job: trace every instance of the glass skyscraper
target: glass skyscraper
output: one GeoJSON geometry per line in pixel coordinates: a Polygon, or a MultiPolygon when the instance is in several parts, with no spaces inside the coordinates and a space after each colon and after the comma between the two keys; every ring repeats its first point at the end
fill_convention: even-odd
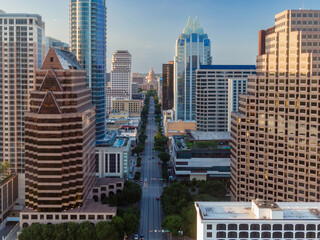
{"type": "Polygon", "coordinates": [[[97,140],[105,138],[106,126],[106,97],[105,93],[106,85],[106,9],[105,0],[70,0],[69,12],[70,18],[70,44],[71,50],[76,56],[80,64],[87,71],[87,86],[91,88],[92,103],[96,108],[96,138],[97,140]]]}
{"type": "Polygon", "coordinates": [[[200,25],[198,18],[195,18],[194,23],[189,16],[187,25],[184,29],[182,34],[180,34],[176,42],[174,65],[174,100],[175,120],[190,121],[195,120],[195,98],[196,76],[196,70],[202,65],[211,65],[211,45],[210,40],[200,25]]]}

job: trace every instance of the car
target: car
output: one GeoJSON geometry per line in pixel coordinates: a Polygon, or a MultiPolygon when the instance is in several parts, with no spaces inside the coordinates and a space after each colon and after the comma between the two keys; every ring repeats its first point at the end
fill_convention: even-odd
{"type": "Polygon", "coordinates": [[[161,163],[159,160],[158,162],[159,166],[161,163]]]}
{"type": "Polygon", "coordinates": [[[158,197],[157,195],[156,200],[159,201],[160,199],[159,195],[158,197]]]}
{"type": "Polygon", "coordinates": [[[134,240],[139,240],[139,238],[138,234],[135,234],[134,236],[134,240]]]}
{"type": "Polygon", "coordinates": [[[144,234],[140,234],[140,240],[144,240],[144,234]]]}
{"type": "Polygon", "coordinates": [[[147,179],[147,178],[145,178],[144,180],[146,183],[147,179]]]}
{"type": "Polygon", "coordinates": [[[143,179],[141,177],[140,182],[143,182],[143,179]]]}

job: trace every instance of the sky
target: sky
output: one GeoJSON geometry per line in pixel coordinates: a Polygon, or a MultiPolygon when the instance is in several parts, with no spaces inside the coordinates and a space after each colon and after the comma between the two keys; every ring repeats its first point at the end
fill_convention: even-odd
{"type": "MultiPolygon", "coordinates": [[[[107,10],[107,69],[110,71],[112,53],[117,50],[128,50],[132,55],[132,72],[147,73],[152,65],[156,73],[161,73],[163,63],[173,60],[175,52],[175,42],[185,26],[189,16],[194,19],[197,15],[201,25],[211,40],[213,64],[254,64],[258,49],[258,31],[274,26],[274,15],[288,9],[300,9],[298,8],[320,10],[320,0],[315,0],[106,0],[107,10]]],[[[68,14],[69,0],[0,0],[0,9],[12,13],[35,13],[41,15],[46,25],[46,36],[50,36],[69,43],[69,18],[68,14]]]]}

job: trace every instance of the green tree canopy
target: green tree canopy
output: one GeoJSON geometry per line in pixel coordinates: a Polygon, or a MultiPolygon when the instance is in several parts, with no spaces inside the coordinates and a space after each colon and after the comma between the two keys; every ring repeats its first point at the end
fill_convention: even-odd
{"type": "Polygon", "coordinates": [[[224,197],[226,194],[226,189],[223,183],[219,181],[205,181],[200,188],[198,193],[201,194],[208,194],[214,197],[219,198],[224,197]]]}
{"type": "Polygon", "coordinates": [[[185,228],[186,226],[184,221],[183,218],[178,215],[168,215],[162,222],[162,224],[161,224],[163,228],[166,228],[171,231],[174,236],[176,236],[178,235],[178,231],[185,231],[185,228]]]}

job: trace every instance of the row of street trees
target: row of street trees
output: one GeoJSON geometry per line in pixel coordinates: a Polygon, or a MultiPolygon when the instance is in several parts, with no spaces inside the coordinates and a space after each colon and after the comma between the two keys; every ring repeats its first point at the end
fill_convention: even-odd
{"type": "Polygon", "coordinates": [[[163,210],[166,216],[162,223],[162,227],[170,230],[174,236],[178,235],[178,231],[183,231],[185,236],[186,235],[196,239],[196,213],[194,205],[194,201],[218,201],[225,200],[226,189],[223,183],[219,181],[198,181],[194,179],[193,181],[183,183],[175,182],[170,186],[165,188],[161,196],[161,202],[163,210]]]}
{"type": "Polygon", "coordinates": [[[133,208],[128,208],[124,209],[119,209],[117,216],[110,221],[103,221],[99,222],[95,225],[88,221],[80,223],[80,224],[72,222],[57,224],[53,225],[49,225],[37,223],[33,223],[30,227],[24,228],[19,236],[19,240],[119,240],[124,238],[124,234],[129,235],[134,234],[139,227],[140,210],[133,208]]]}

